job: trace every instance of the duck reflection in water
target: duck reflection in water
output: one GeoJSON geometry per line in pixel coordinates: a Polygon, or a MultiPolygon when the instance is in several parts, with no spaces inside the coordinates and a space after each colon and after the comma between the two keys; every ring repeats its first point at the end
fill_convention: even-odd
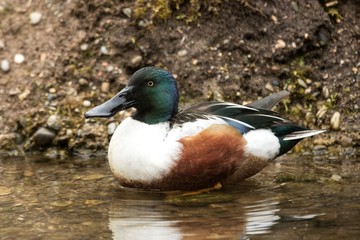
{"type": "Polygon", "coordinates": [[[274,196],[255,196],[253,193],[250,198],[236,198],[232,195],[224,193],[216,193],[212,192],[206,196],[196,196],[180,201],[172,196],[167,197],[163,200],[125,200],[117,201],[113,203],[109,213],[109,227],[113,234],[113,239],[145,239],[149,240],[156,239],[209,239],[207,238],[237,239],[242,238],[247,239],[247,236],[257,234],[263,234],[271,232],[271,227],[275,225],[280,218],[277,214],[279,210],[279,200],[274,196]],[[225,202],[216,202],[221,198],[225,202]],[[197,202],[193,199],[202,199],[197,202]],[[210,203],[213,199],[216,203],[210,203]]]}

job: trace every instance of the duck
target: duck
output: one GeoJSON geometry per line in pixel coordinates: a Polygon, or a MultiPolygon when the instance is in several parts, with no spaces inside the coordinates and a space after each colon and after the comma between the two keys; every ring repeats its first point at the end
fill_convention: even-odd
{"type": "Polygon", "coordinates": [[[122,187],[158,191],[197,190],[238,183],[258,173],[275,159],[289,151],[301,140],[321,133],[326,130],[312,130],[298,125],[279,116],[277,112],[270,110],[279,102],[290,94],[286,91],[281,91],[246,105],[241,105],[233,103],[212,101],[199,103],[183,109],[179,109],[179,93],[176,79],[171,73],[163,69],[155,67],[143,67],[133,74],[124,88],[109,100],[85,112],[85,118],[91,118],[95,117],[108,118],[125,109],[134,108],[133,114],[122,121],[116,129],[111,138],[108,149],[108,161],[111,171],[122,187]]]}

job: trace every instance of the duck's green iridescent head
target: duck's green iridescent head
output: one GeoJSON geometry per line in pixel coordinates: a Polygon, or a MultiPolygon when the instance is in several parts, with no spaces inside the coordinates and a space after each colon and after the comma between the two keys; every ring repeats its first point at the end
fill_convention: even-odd
{"type": "Polygon", "coordinates": [[[178,112],[178,92],[176,80],[169,72],[158,68],[150,67],[146,67],[135,72],[129,81],[127,86],[111,99],[104,103],[92,109],[85,113],[85,117],[110,117],[114,115],[118,112],[128,108],[133,107],[137,110],[132,117],[135,119],[150,124],[154,124],[167,121],[178,112]]]}

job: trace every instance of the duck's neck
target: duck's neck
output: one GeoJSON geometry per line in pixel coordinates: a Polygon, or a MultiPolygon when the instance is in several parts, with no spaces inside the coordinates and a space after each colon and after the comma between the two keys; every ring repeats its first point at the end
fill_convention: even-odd
{"type": "Polygon", "coordinates": [[[176,107],[176,111],[155,111],[157,112],[149,111],[151,112],[145,111],[141,111],[137,110],[132,116],[133,119],[149,124],[157,124],[162,122],[166,122],[170,120],[177,112],[177,108],[176,107]]]}

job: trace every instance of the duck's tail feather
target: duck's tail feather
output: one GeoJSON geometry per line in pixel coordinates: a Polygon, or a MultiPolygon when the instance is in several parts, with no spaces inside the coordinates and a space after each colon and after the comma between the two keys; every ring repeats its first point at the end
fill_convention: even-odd
{"type": "Polygon", "coordinates": [[[283,138],[284,141],[299,140],[303,139],[304,138],[313,136],[327,131],[325,130],[303,130],[299,131],[296,131],[286,135],[283,138]]]}
{"type": "Polygon", "coordinates": [[[282,91],[275,93],[264,98],[260,99],[256,101],[246,105],[246,106],[253,107],[257,108],[270,110],[279,102],[284,98],[290,95],[289,91],[283,90],[282,91]]]}

